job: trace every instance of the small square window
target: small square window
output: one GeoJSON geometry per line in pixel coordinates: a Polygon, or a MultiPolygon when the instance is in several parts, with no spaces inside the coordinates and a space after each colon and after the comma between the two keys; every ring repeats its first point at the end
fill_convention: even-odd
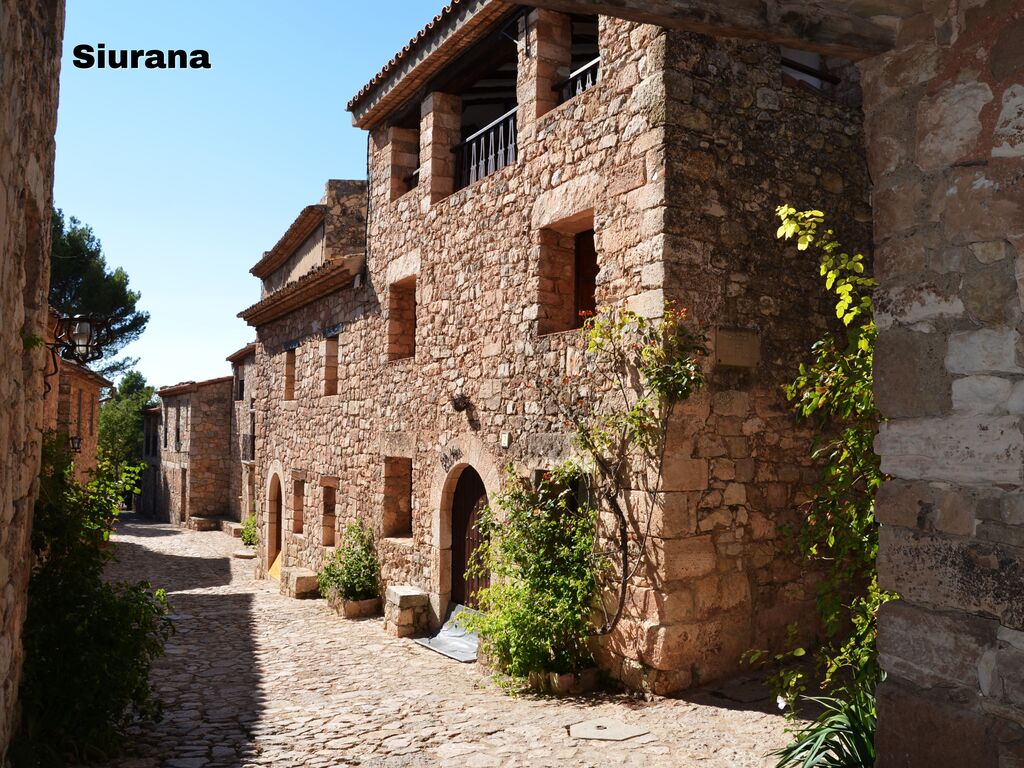
{"type": "Polygon", "coordinates": [[[572,232],[550,229],[542,230],[540,234],[539,264],[538,331],[541,335],[581,328],[587,315],[596,311],[596,287],[600,270],[591,218],[588,228],[572,232]]]}
{"type": "Polygon", "coordinates": [[[301,480],[293,480],[292,511],[292,532],[296,534],[302,534],[304,529],[304,506],[305,482],[301,480]]]}
{"type": "Polygon", "coordinates": [[[387,457],[384,461],[384,490],[383,533],[386,538],[412,537],[412,462],[411,458],[395,457],[387,457]]]}
{"type": "Polygon", "coordinates": [[[322,526],[323,546],[328,547],[333,547],[336,543],[336,488],[326,486],[322,488],[323,494],[323,511],[322,526]]]}
{"type": "Polygon", "coordinates": [[[337,395],[338,391],[338,347],[339,341],[338,336],[332,336],[325,339],[324,346],[324,379],[323,394],[326,396],[337,395]]]}
{"type": "Polygon", "coordinates": [[[411,277],[391,285],[389,290],[388,309],[388,360],[398,360],[414,357],[416,342],[416,278],[411,277]]]}
{"type": "Polygon", "coordinates": [[[296,349],[287,350],[285,357],[284,382],[284,400],[295,400],[296,370],[296,349]]]}

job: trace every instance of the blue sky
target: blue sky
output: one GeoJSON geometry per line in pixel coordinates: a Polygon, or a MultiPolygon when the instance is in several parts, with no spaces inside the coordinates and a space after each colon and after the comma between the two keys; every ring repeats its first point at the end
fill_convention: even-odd
{"type": "Polygon", "coordinates": [[[68,3],[57,137],[55,204],[94,228],[110,265],[124,267],[152,318],[146,333],[125,352],[140,359],[139,369],[156,386],[229,374],[225,357],[255,337],[236,314],[259,299],[259,283],[247,271],[277,240],[303,206],[319,201],[327,178],[365,178],[366,134],[352,127],[345,104],[440,8],[443,0],[389,0],[385,2],[252,0],[72,0],[68,3]],[[74,45],[101,43],[110,48],[200,48],[210,51],[212,70],[78,69],[71,64],[74,45]]]}

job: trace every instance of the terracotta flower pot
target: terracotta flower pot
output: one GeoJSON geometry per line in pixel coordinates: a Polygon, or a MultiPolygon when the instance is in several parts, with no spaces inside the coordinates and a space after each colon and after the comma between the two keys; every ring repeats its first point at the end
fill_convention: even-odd
{"type": "Polygon", "coordinates": [[[329,604],[339,615],[349,619],[353,619],[366,618],[379,615],[381,606],[381,601],[379,597],[356,601],[343,599],[337,596],[333,596],[328,600],[329,604]]]}
{"type": "Polygon", "coordinates": [[[576,673],[534,672],[529,673],[528,681],[531,688],[537,692],[560,696],[566,696],[586,694],[597,690],[599,682],[599,672],[597,668],[589,668],[576,673]]]}

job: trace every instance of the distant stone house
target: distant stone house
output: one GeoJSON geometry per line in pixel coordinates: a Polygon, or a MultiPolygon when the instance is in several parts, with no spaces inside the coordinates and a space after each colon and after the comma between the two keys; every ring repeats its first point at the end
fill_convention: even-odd
{"type": "MultiPolygon", "coordinates": [[[[99,428],[99,416],[103,392],[113,386],[111,381],[82,365],[54,356],[50,362],[47,381],[49,388],[44,394],[43,401],[45,428],[62,437],[71,454],[75,478],[81,482],[86,482],[97,465],[99,428]]],[[[50,342],[58,316],[51,309],[50,316],[50,342]]]]}
{"type": "Polygon", "coordinates": [[[140,513],[183,526],[193,518],[227,516],[231,509],[229,490],[232,471],[231,440],[233,377],[223,377],[200,382],[188,382],[157,390],[161,402],[158,410],[148,409],[145,414],[147,472],[143,480],[140,513]]]}
{"type": "Polygon", "coordinates": [[[262,281],[262,300],[240,314],[256,330],[255,385],[245,384],[255,401],[255,497],[261,537],[258,571],[319,568],[346,521],[365,517],[376,530],[385,583],[413,587],[427,595],[435,627],[453,603],[473,603],[464,568],[473,543],[472,514],[499,491],[506,465],[524,474],[550,466],[570,450],[556,413],[535,383],[579,372],[583,353],[577,313],[603,301],[655,317],[669,300],[689,309],[693,323],[710,335],[712,365],[707,389],[688,403],[672,426],[665,480],[645,571],[636,577],[620,627],[598,648],[599,663],[627,684],[664,694],[731,673],[747,648],[779,646],[789,623],[813,609],[813,580],[784,553],[778,526],[794,519],[816,475],[807,458],[812,430],[796,424],[780,389],[833,319],[814,264],[775,242],[774,208],[782,202],[820,207],[847,224],[853,243],[870,242],[868,187],[856,85],[843,65],[800,83],[776,45],[711,39],[617,19],[516,8],[496,0],[455,0],[348,103],[356,125],[370,132],[368,183],[330,181],[321,204],[307,207],[251,272],[262,281]]]}

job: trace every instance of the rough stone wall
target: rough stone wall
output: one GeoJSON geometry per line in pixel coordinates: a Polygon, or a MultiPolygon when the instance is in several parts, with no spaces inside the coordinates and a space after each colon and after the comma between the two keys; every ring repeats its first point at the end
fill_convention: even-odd
{"type": "Polygon", "coordinates": [[[97,465],[100,401],[102,386],[94,376],[83,372],[77,366],[61,362],[59,374],[51,379],[53,390],[47,398],[54,397],[56,408],[54,422],[48,422],[50,428],[63,435],[81,438],[81,451],[72,454],[75,478],[81,482],[88,480],[89,474],[97,465]]]}
{"type": "Polygon", "coordinates": [[[26,606],[26,592],[29,573],[29,535],[39,467],[40,429],[43,424],[43,352],[25,353],[23,334],[45,337],[46,330],[55,127],[64,6],[59,0],[27,0],[0,5],[0,102],[5,117],[0,122],[0,591],[0,758],[5,751],[11,735],[22,657],[20,637],[26,606]]]}
{"type": "MultiPolygon", "coordinates": [[[[631,616],[612,646],[623,655],[622,678],[640,675],[638,661],[661,672],[650,684],[679,688],[737,669],[741,655],[752,647],[777,649],[784,644],[788,624],[798,620],[810,635],[814,630],[814,579],[793,558],[781,529],[796,522],[818,474],[808,456],[814,435],[813,425],[799,425],[781,389],[810,357],[811,346],[835,324],[833,304],[822,285],[815,257],[776,241],[775,208],[783,203],[824,210],[848,247],[866,250],[871,245],[869,191],[860,111],[783,77],[778,46],[719,40],[672,31],[666,40],[666,208],[651,210],[663,214],[664,269],[643,275],[651,287],[663,284],[665,298],[688,310],[692,326],[709,334],[712,365],[706,389],[686,405],[673,422],[651,574],[630,596],[631,616]],[[727,348],[738,335],[753,341],[757,353],[739,360],[727,348]]],[[[643,167],[620,166],[620,175],[643,177],[643,167]]]]}
{"type": "Polygon", "coordinates": [[[879,339],[875,360],[876,394],[886,418],[876,445],[885,472],[893,476],[878,495],[877,514],[883,525],[879,559],[880,585],[903,595],[881,615],[879,649],[888,678],[879,691],[878,766],[1014,766],[1024,764],[1024,633],[1024,344],[1021,340],[1024,262],[1024,1],[926,3],[927,12],[904,22],[896,50],[863,64],[869,155],[874,191],[879,339]]]}
{"type": "MultiPolygon", "coordinates": [[[[564,17],[544,11],[532,14],[528,29],[535,58],[520,57],[518,161],[460,192],[429,174],[451,172],[450,146],[460,100],[433,94],[423,100],[420,185],[394,199],[395,141],[407,137],[382,125],[371,136],[368,268],[356,285],[257,329],[257,483],[262,541],[268,541],[267,493],[276,474],[284,490],[284,564],[318,568],[324,555],[321,524],[323,479],[337,478],[338,526],[359,515],[384,529],[385,458],[410,458],[413,466],[412,537],[379,539],[385,583],[413,585],[429,592],[435,622],[444,615],[451,587],[451,494],[463,468],[474,466],[492,497],[508,464],[523,473],[552,465],[569,451],[554,401],[538,382],[579,374],[585,366],[578,332],[539,334],[547,276],[543,265],[555,232],[571,234],[594,227],[599,263],[598,287],[606,301],[657,316],[666,297],[695,303],[701,322],[751,326],[764,334],[764,364],[755,372],[716,375],[713,392],[688,413],[706,422],[705,452],[690,459],[680,446],[670,466],[672,526],[691,515],[693,528],[652,542],[655,570],[634,591],[628,619],[603,652],[604,665],[631,684],[666,693],[735,669],[741,644],[730,639],[738,624],[708,620],[731,610],[742,617],[744,643],[753,635],[754,610],[766,612],[757,627],[775,629],[807,602],[798,567],[775,559],[774,523],[812,477],[806,466],[808,434],[795,428],[778,391],[826,323],[818,280],[808,266],[806,282],[771,242],[773,208],[785,199],[834,201],[839,213],[858,212],[863,222],[864,172],[854,114],[782,86],[776,54],[762,46],[719,49],[666,60],[669,32],[612,19],[601,19],[602,73],[599,85],[557,108],[544,101],[565,50],[564,17]],[[415,277],[415,355],[388,359],[391,286],[408,284],[415,277]],[[834,153],[825,163],[802,159],[763,136],[766,112],[772,112],[771,128],[810,142],[820,131],[834,153]],[[750,87],[752,97],[797,110],[791,115],[743,101],[744,93],[707,93],[711,61],[750,87]],[[340,325],[338,395],[323,396],[325,329],[340,325]],[[288,524],[295,477],[304,479],[302,534],[288,524]],[[295,400],[284,401],[285,351],[296,345],[295,400]],[[669,138],[686,129],[698,178],[684,153],[666,148],[669,138]],[[682,277],[701,260],[700,283],[688,294],[682,277]],[[793,304],[805,312],[801,322],[778,319],[793,304]],[[840,169],[850,187],[841,190],[828,173],[840,169]],[[469,398],[465,413],[452,408],[455,394],[469,398]]],[[[678,39],[692,54],[709,42],[678,39]]],[[[679,430],[678,441],[694,440],[693,431],[679,430]]]]}
{"type": "Polygon", "coordinates": [[[160,451],[161,499],[165,507],[158,516],[175,524],[185,524],[190,517],[226,515],[229,511],[232,464],[230,443],[233,402],[231,377],[193,385],[186,392],[175,391],[171,394],[160,393],[167,438],[160,451]]]}

